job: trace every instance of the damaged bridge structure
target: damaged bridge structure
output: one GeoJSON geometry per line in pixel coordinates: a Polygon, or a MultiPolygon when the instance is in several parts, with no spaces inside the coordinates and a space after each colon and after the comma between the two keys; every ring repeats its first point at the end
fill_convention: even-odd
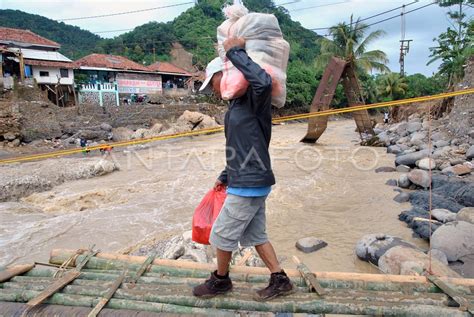
{"type": "Polygon", "coordinates": [[[230,274],[235,286],[231,293],[210,299],[202,299],[192,296],[192,287],[201,283],[208,277],[211,270],[215,269],[213,265],[177,260],[157,259],[153,254],[147,257],[98,252],[91,249],[69,250],[58,249],[51,252],[49,263],[40,263],[10,266],[0,272],[0,316],[161,316],[170,314],[188,315],[233,316],[245,315],[258,316],[270,316],[278,312],[285,313],[338,314],[401,316],[472,316],[474,300],[474,279],[454,278],[435,276],[409,276],[331,272],[312,272],[295,257],[296,269],[286,269],[287,273],[297,286],[298,290],[295,294],[265,302],[254,301],[253,295],[256,290],[267,285],[269,273],[266,268],[231,266],[230,274]]]}

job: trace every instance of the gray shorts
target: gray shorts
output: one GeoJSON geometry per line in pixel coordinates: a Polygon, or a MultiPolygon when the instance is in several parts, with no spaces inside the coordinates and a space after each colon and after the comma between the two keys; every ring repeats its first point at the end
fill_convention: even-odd
{"type": "Polygon", "coordinates": [[[228,194],[218,217],[213,225],[210,237],[210,243],[221,250],[226,251],[233,251],[238,248],[238,243],[245,247],[260,245],[266,243],[268,239],[266,231],[265,201],[268,196],[258,197],[244,197],[228,194]]]}

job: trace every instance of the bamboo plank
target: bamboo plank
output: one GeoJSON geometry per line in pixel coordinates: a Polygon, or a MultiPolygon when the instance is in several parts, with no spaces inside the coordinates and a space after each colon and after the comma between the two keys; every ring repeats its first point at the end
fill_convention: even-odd
{"type": "Polygon", "coordinates": [[[8,267],[4,270],[0,271],[0,282],[3,282],[8,280],[15,276],[25,273],[29,271],[34,268],[34,264],[25,264],[21,265],[17,265],[10,267],[8,267]]]}
{"type": "Polygon", "coordinates": [[[156,253],[154,253],[148,257],[143,263],[139,269],[133,277],[128,280],[128,282],[133,284],[137,282],[137,281],[143,274],[151,265],[156,256],[156,253]]]}
{"type": "Polygon", "coordinates": [[[317,280],[315,274],[311,273],[309,269],[305,264],[300,261],[298,257],[294,256],[293,257],[293,261],[297,264],[297,268],[301,275],[307,283],[308,286],[310,290],[310,292],[313,288],[317,294],[321,296],[322,296],[326,293],[317,280]]]}
{"type": "Polygon", "coordinates": [[[123,272],[123,274],[119,276],[119,278],[114,282],[105,296],[101,298],[97,304],[93,309],[87,316],[88,317],[96,317],[99,313],[105,306],[108,303],[115,293],[120,287],[126,276],[126,272],[123,272]]]}
{"type": "MultiPolygon", "coordinates": [[[[391,275],[379,274],[353,273],[343,272],[312,272],[321,279],[352,281],[359,280],[367,282],[396,282],[405,283],[426,284],[430,283],[425,276],[420,276],[391,275]]],[[[182,261],[163,259],[154,259],[153,265],[195,270],[211,271],[215,269],[215,264],[199,263],[188,261],[182,261]]],[[[102,259],[123,261],[131,263],[142,263],[146,258],[142,256],[134,256],[100,252],[95,256],[102,259]]],[[[261,275],[269,275],[270,273],[267,268],[240,266],[232,266],[229,272],[237,273],[261,275]]],[[[50,263],[57,264],[63,259],[75,253],[75,250],[56,249],[51,251],[50,258],[50,263]]],[[[446,281],[452,284],[470,287],[474,285],[474,279],[458,278],[440,277],[441,280],[446,281]]],[[[300,277],[299,271],[292,269],[284,269],[289,277],[300,277]]]]}
{"type": "Polygon", "coordinates": [[[441,280],[436,276],[432,275],[428,275],[427,277],[430,281],[441,289],[454,300],[460,305],[460,309],[466,311],[471,312],[469,313],[474,314],[474,305],[465,298],[454,289],[447,283],[441,280]]]}
{"type": "Polygon", "coordinates": [[[95,254],[98,252],[90,250],[87,255],[85,255],[79,263],[74,270],[68,272],[63,276],[57,280],[53,283],[36,297],[27,302],[27,306],[34,307],[40,304],[48,298],[78,277],[81,273],[80,271],[95,254]]]}
{"type": "Polygon", "coordinates": [[[31,300],[27,302],[27,306],[32,307],[36,306],[40,304],[49,297],[78,277],[81,273],[77,271],[70,271],[62,277],[53,283],[46,289],[39,294],[36,298],[32,298],[31,300]]]}

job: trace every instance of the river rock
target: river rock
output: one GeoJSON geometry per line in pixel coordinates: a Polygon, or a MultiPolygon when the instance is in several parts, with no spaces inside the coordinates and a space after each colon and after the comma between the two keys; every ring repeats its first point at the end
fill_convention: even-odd
{"type": "Polygon", "coordinates": [[[100,124],[100,129],[105,130],[103,131],[107,131],[109,132],[113,130],[111,129],[113,129],[111,125],[107,123],[104,123],[100,124]]]}
{"type": "Polygon", "coordinates": [[[444,140],[441,140],[433,142],[433,146],[437,148],[442,148],[448,146],[449,146],[449,142],[444,140]]]}
{"type": "Polygon", "coordinates": [[[401,203],[408,202],[410,198],[410,195],[407,193],[401,192],[403,193],[399,193],[396,197],[395,196],[393,200],[399,203],[401,203]]]}
{"type": "Polygon", "coordinates": [[[430,166],[432,170],[436,169],[436,163],[433,159],[426,157],[428,158],[424,158],[416,162],[416,165],[421,169],[426,170],[430,170],[430,166]]]}
{"type": "Polygon", "coordinates": [[[470,167],[466,165],[462,164],[458,164],[458,165],[448,167],[442,170],[442,173],[445,174],[449,175],[450,174],[460,176],[468,174],[472,171],[470,167]]]}
{"type": "MultiPolygon", "coordinates": [[[[404,246],[395,246],[387,251],[385,254],[380,257],[378,264],[379,269],[386,274],[392,274],[399,275],[397,274],[410,275],[418,275],[426,273],[430,265],[430,260],[429,256],[418,249],[404,246]]],[[[457,273],[435,258],[431,258],[431,266],[432,272],[436,275],[454,277],[461,277],[457,273]]]]}
{"type": "Polygon", "coordinates": [[[454,221],[443,225],[434,232],[431,238],[431,244],[432,248],[438,249],[446,254],[448,261],[455,261],[462,257],[470,254],[474,254],[474,224],[463,221],[454,221]]]}
{"type": "MultiPolygon", "coordinates": [[[[431,135],[431,138],[434,143],[435,142],[443,141],[447,139],[449,139],[448,138],[445,133],[441,132],[436,132],[431,135]]],[[[444,141],[448,144],[446,145],[449,145],[449,142],[444,141]]]]}
{"type": "Polygon", "coordinates": [[[413,183],[419,186],[424,188],[428,188],[430,185],[430,176],[428,172],[423,170],[416,169],[411,171],[408,174],[408,179],[413,183]]]}
{"type": "Polygon", "coordinates": [[[356,247],[356,255],[361,259],[374,264],[377,265],[381,256],[390,249],[396,246],[405,246],[409,248],[416,248],[415,246],[397,237],[379,233],[377,234],[369,234],[364,236],[357,242],[356,247]]]}
{"type": "Polygon", "coordinates": [[[390,179],[388,180],[387,180],[385,184],[389,186],[398,186],[398,183],[396,179],[390,179]]]}
{"type": "Polygon", "coordinates": [[[406,188],[410,187],[411,183],[411,182],[408,177],[408,174],[403,174],[399,176],[398,182],[398,186],[402,188],[406,188]]]}
{"type": "Polygon", "coordinates": [[[469,160],[474,159],[474,145],[473,145],[467,150],[466,154],[466,158],[469,160]]]}
{"type": "Polygon", "coordinates": [[[449,163],[452,167],[453,166],[461,164],[464,164],[466,161],[464,159],[460,158],[454,158],[450,160],[449,159],[449,163]]]}
{"type": "Polygon", "coordinates": [[[445,253],[440,250],[436,249],[431,249],[427,254],[433,258],[435,258],[439,261],[445,265],[448,265],[448,261],[445,253]]]}
{"type": "Polygon", "coordinates": [[[391,145],[387,147],[387,153],[396,154],[398,154],[402,152],[402,150],[399,145],[391,145]]]}
{"type": "Polygon", "coordinates": [[[384,167],[379,167],[376,169],[375,170],[376,173],[383,173],[394,172],[397,170],[393,167],[387,166],[382,166],[384,167]]]}
{"type": "Polygon", "coordinates": [[[426,133],[424,132],[414,132],[410,140],[411,144],[421,146],[423,143],[424,145],[424,140],[426,137],[426,133]]]}
{"type": "Polygon", "coordinates": [[[456,219],[456,213],[454,213],[446,209],[433,209],[431,213],[432,213],[432,216],[441,222],[445,223],[448,222],[455,221],[456,219]]]}
{"type": "Polygon", "coordinates": [[[429,156],[429,150],[421,150],[423,151],[419,151],[402,155],[398,156],[395,161],[396,166],[397,165],[405,165],[409,166],[414,167],[417,161],[429,156]]]}
{"type": "Polygon", "coordinates": [[[474,224],[474,207],[466,207],[464,208],[463,208],[457,213],[456,218],[457,221],[464,221],[469,223],[474,224]]]}
{"type": "Polygon", "coordinates": [[[450,267],[461,275],[465,278],[474,278],[474,254],[470,254],[472,255],[468,255],[461,257],[458,261],[452,262],[450,263],[450,267]]]}
{"type": "Polygon", "coordinates": [[[18,147],[21,143],[20,139],[15,139],[7,144],[9,145],[7,146],[12,147],[18,147]]]}
{"type": "Polygon", "coordinates": [[[130,140],[134,132],[134,131],[128,128],[124,127],[119,127],[112,130],[113,138],[114,141],[126,141],[130,140]]]}
{"type": "Polygon", "coordinates": [[[403,165],[399,165],[396,167],[396,171],[399,172],[403,173],[407,173],[412,169],[409,166],[403,165]]]}
{"type": "Polygon", "coordinates": [[[417,132],[418,131],[422,129],[422,124],[419,122],[409,122],[406,128],[409,133],[417,132]]]}
{"type": "Polygon", "coordinates": [[[16,139],[17,135],[11,132],[6,132],[8,133],[3,134],[3,138],[8,141],[12,141],[16,139]]]}
{"type": "Polygon", "coordinates": [[[296,243],[296,248],[305,253],[308,253],[316,251],[323,248],[327,246],[326,242],[315,237],[307,237],[299,239],[296,243]]]}

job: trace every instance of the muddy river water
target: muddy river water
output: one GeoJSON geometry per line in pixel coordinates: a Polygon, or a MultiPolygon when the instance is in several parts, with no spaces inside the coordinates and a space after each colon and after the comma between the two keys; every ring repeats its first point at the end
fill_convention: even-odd
{"type": "MultiPolygon", "coordinates": [[[[105,176],[65,183],[46,192],[34,194],[17,202],[0,203],[0,265],[31,260],[47,261],[49,252],[52,248],[78,248],[94,245],[103,251],[117,251],[151,238],[164,239],[189,229],[194,209],[224,166],[224,137],[222,133],[151,144],[145,148],[115,149],[112,157],[120,166],[121,170],[105,176]]],[[[267,225],[269,235],[279,255],[288,257],[296,254],[314,271],[376,272],[375,268],[357,259],[354,252],[355,243],[365,234],[379,232],[398,236],[426,248],[425,242],[412,237],[411,229],[397,219],[398,214],[409,205],[397,204],[392,200],[396,192],[384,183],[390,178],[396,177],[397,173],[374,173],[376,166],[393,166],[393,157],[385,153],[385,148],[362,148],[357,145],[358,137],[352,120],[330,122],[329,127],[316,146],[297,142],[305,135],[306,123],[274,126],[271,148],[273,166],[277,181],[267,202],[267,225]],[[296,239],[313,235],[328,242],[328,247],[311,254],[303,254],[295,248],[296,239]]],[[[283,266],[292,267],[291,260],[287,260],[283,266]]]]}

